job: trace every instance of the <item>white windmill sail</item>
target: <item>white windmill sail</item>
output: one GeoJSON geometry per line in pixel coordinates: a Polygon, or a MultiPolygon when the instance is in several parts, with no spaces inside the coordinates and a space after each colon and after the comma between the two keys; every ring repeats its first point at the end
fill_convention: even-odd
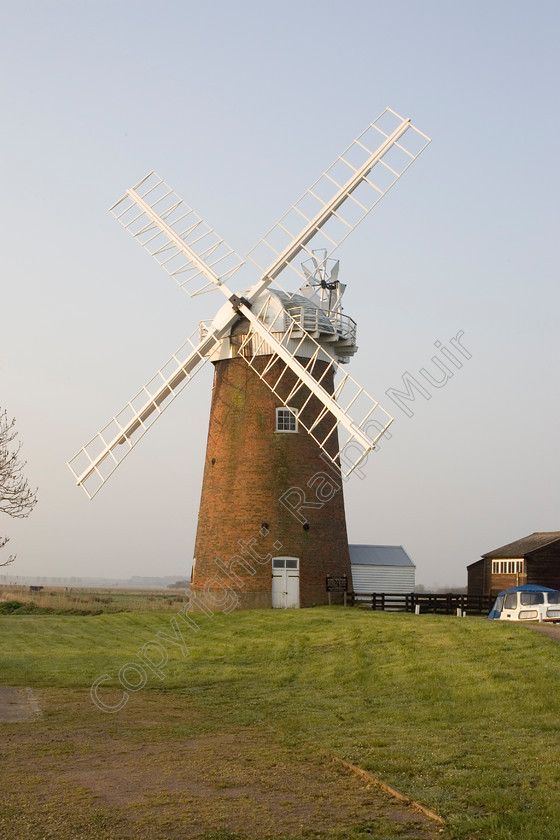
{"type": "Polygon", "coordinates": [[[151,172],[133,187],[109,209],[115,217],[148,252],[190,296],[213,290],[243,266],[245,261],[177,195],[155,172],[151,172]]]}
{"type": "Polygon", "coordinates": [[[199,338],[199,329],[178,349],[150,380],[99,433],[94,436],[68,463],[78,485],[82,486],[91,499],[157,419],[168,407],[208,359],[210,354],[219,347],[220,339],[215,332],[208,332],[195,344],[195,338],[199,338]]]}
{"type": "Polygon", "coordinates": [[[417,158],[430,142],[429,138],[396,112],[387,107],[335,161],[292,206],[246,256],[263,272],[263,276],[277,283],[284,291],[294,283],[288,278],[280,284],[279,276],[287,267],[298,275],[298,286],[305,277],[300,268],[300,259],[313,258],[313,250],[324,249],[328,258],[384,196],[417,158]]]}
{"type": "MultiPolygon", "coordinates": [[[[241,314],[251,325],[241,354],[258,375],[253,344],[270,349],[270,371],[274,365],[283,377],[289,369],[296,381],[289,398],[297,391],[309,421],[302,423],[333,463],[340,464],[344,475],[348,475],[367,454],[392,421],[389,415],[347,374],[340,380],[332,394],[320,384],[326,373],[315,376],[319,359],[335,372],[337,362],[303,328],[303,324],[287,313],[281,336],[250,308],[266,288],[288,267],[295,269],[301,281],[306,277],[292,263],[304,253],[313,259],[313,251],[324,247],[328,256],[364,218],[429,143],[429,138],[393,111],[386,109],[290,209],[251,252],[250,258],[264,271],[259,281],[242,297],[232,293],[227,284],[243,264],[243,259],[153,172],[133,187],[111,208],[114,215],[184,290],[193,295],[217,288],[230,300],[231,307],[214,319],[212,328],[195,344],[191,337],[144,388],[68,463],[77,481],[91,498],[155,421],[220,344],[241,314]],[[334,431],[338,425],[346,432],[341,446],[333,447],[334,431]],[[307,350],[304,365],[298,356],[304,344],[307,350]],[[259,264],[259,251],[265,255],[259,264]]],[[[263,380],[284,403],[283,390],[268,375],[263,380]]]]}
{"type": "Polygon", "coordinates": [[[325,389],[323,382],[329,380],[328,372],[336,373],[339,367],[333,357],[304,329],[299,321],[285,310],[271,320],[262,317],[270,302],[269,296],[258,313],[253,313],[243,305],[239,308],[250,322],[251,328],[240,345],[239,354],[285,406],[292,407],[297,394],[298,422],[311,435],[328,459],[340,469],[343,478],[347,477],[373,448],[394,419],[346,372],[336,384],[333,394],[325,389]],[[259,363],[263,355],[268,358],[265,366],[259,363]],[[290,370],[296,377],[286,377],[290,370]],[[286,379],[291,385],[286,388],[286,379]]]}

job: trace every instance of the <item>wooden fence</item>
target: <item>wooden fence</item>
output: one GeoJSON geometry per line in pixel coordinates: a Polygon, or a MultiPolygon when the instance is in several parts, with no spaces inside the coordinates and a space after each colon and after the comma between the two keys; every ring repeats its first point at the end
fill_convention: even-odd
{"type": "Polygon", "coordinates": [[[462,613],[475,615],[486,614],[490,611],[492,599],[487,596],[469,596],[465,594],[443,593],[430,593],[420,592],[418,593],[374,593],[364,594],[348,593],[348,601],[349,605],[375,610],[447,614],[457,614],[457,610],[461,610],[462,613]]]}

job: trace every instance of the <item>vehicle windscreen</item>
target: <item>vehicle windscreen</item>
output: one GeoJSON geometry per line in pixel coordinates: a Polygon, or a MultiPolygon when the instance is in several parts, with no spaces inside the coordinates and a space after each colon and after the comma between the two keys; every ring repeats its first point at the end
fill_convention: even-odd
{"type": "Polygon", "coordinates": [[[504,597],[502,594],[502,596],[498,596],[495,600],[488,617],[491,618],[499,618],[503,605],[504,597]]]}
{"type": "Polygon", "coordinates": [[[544,592],[520,592],[520,598],[521,604],[525,606],[528,605],[535,605],[544,603],[544,592]]]}
{"type": "Polygon", "coordinates": [[[517,594],[516,592],[510,593],[505,596],[504,605],[504,609],[515,609],[517,606],[517,594]]]}
{"type": "Polygon", "coordinates": [[[548,593],[548,600],[549,604],[560,604],[560,592],[552,592],[548,593]]]}

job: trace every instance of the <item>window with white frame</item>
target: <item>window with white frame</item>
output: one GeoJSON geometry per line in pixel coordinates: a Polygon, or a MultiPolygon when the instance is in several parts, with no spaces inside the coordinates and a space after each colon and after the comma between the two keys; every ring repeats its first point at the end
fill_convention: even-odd
{"type": "Polygon", "coordinates": [[[279,408],[276,408],[276,432],[295,433],[298,431],[298,426],[297,415],[298,411],[296,408],[286,407],[279,408]]]}
{"type": "Polygon", "coordinates": [[[492,560],[492,574],[524,574],[524,559],[517,559],[515,560],[492,560]]]}

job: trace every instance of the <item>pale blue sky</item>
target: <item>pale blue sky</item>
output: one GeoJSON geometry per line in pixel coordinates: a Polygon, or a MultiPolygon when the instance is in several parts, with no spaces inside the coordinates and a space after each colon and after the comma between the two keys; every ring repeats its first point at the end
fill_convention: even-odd
{"type": "Polygon", "coordinates": [[[351,480],[345,489],[351,542],[403,544],[417,565],[417,580],[428,586],[465,583],[465,565],[491,549],[536,530],[560,530],[558,414],[558,152],[558,4],[550,2],[237,2],[51,1],[1,3],[2,201],[0,236],[3,281],[0,374],[0,401],[17,419],[31,482],[40,486],[40,502],[29,520],[0,522],[19,558],[11,574],[77,575],[186,574],[192,557],[212,375],[205,369],[91,503],[73,484],[65,461],[110,419],[194,329],[199,318],[212,316],[219,302],[213,295],[191,302],[115,222],[106,208],[152,168],[243,255],[387,104],[433,138],[433,143],[340,250],[341,278],[347,283],[346,312],[358,321],[360,349],[349,372],[395,415],[392,437],[368,463],[366,480],[351,480]],[[411,419],[388,402],[384,392],[431,362],[436,341],[446,342],[461,329],[472,357],[446,386],[414,404],[411,419]]]}

